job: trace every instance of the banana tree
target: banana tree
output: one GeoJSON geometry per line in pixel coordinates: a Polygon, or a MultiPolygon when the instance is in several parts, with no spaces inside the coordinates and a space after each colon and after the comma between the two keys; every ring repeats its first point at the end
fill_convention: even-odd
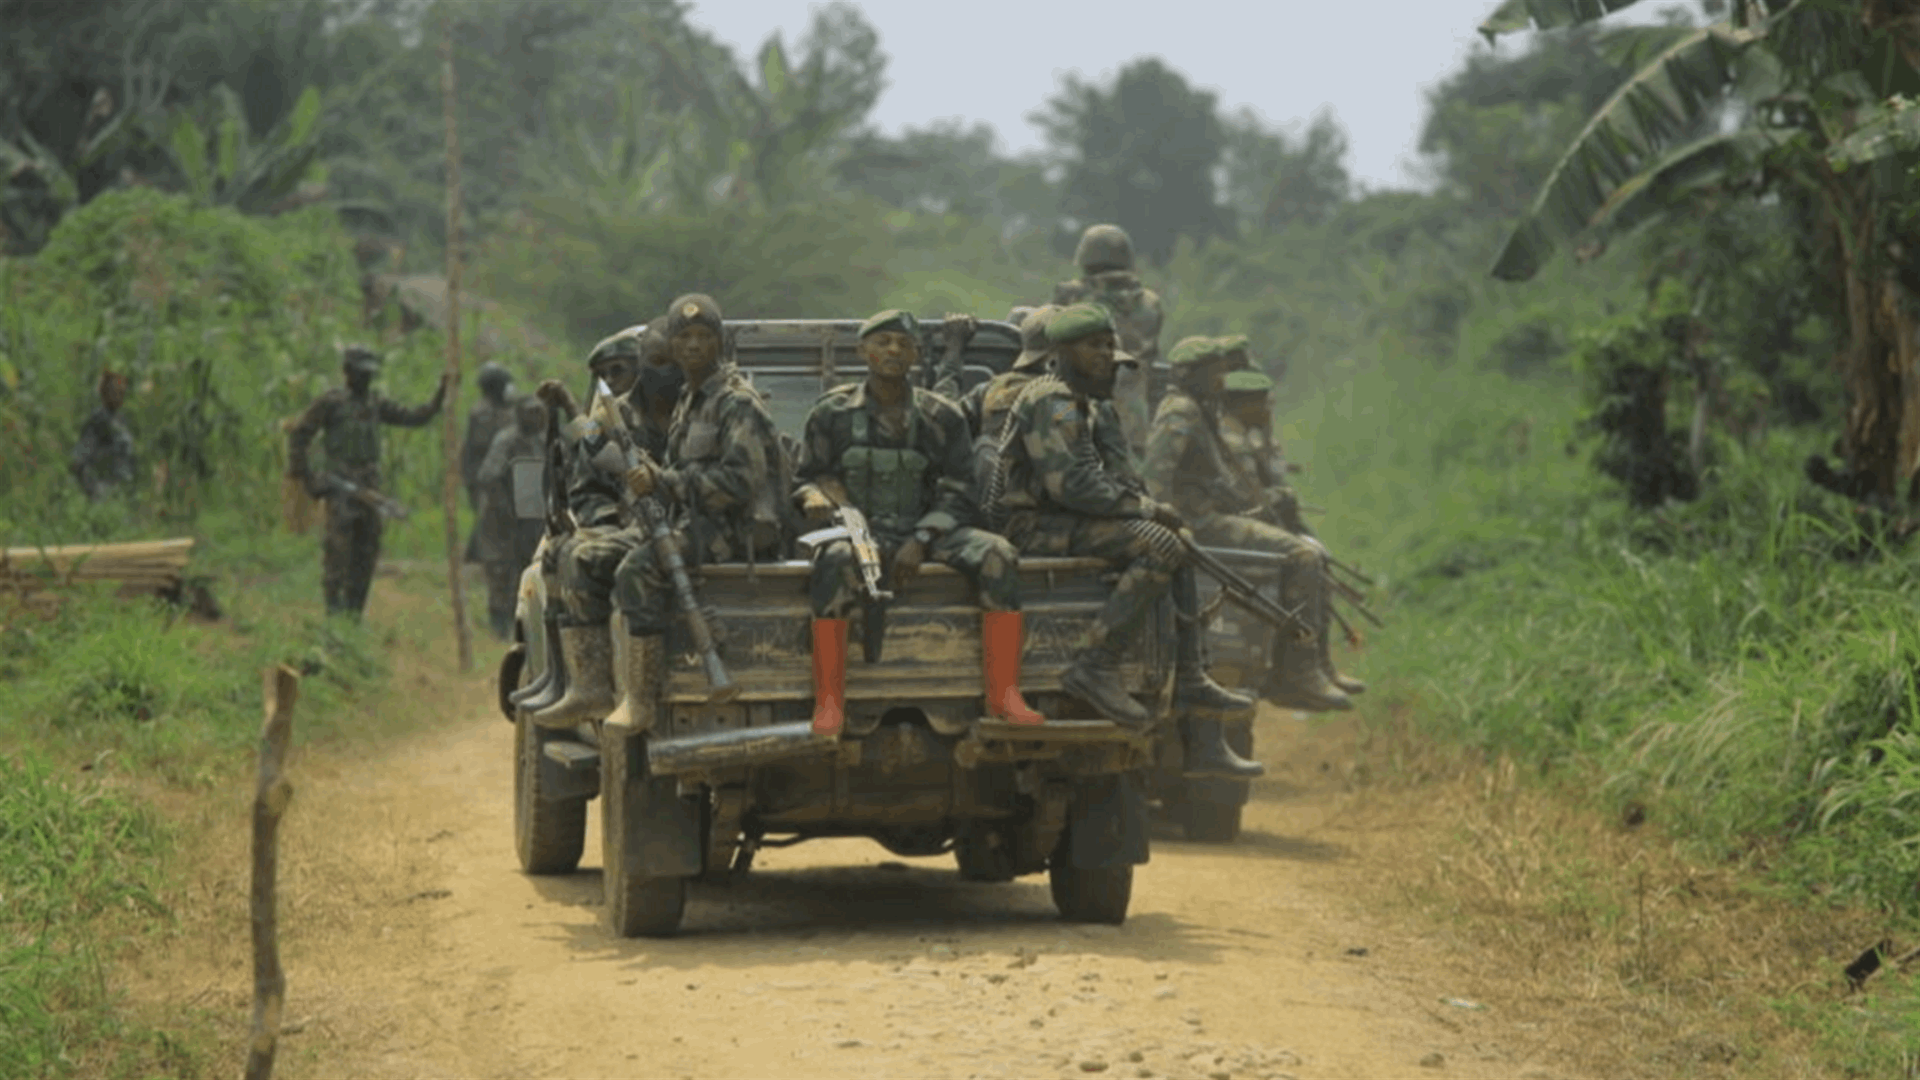
{"type": "Polygon", "coordinates": [[[204,123],[185,108],[173,112],[158,140],[167,150],[182,181],[198,202],[231,206],[249,213],[269,212],[289,196],[312,172],[318,151],[318,124],[321,114],[321,98],[317,88],[306,87],[292,107],[262,139],[251,132],[240,97],[224,84],[214,87],[209,122],[204,123]]]}
{"type": "MultiPolygon", "coordinates": [[[[1888,505],[1920,494],[1920,337],[1906,309],[1912,294],[1901,273],[1920,249],[1909,215],[1915,202],[1911,171],[1920,124],[1899,101],[1920,91],[1917,0],[1735,0],[1727,17],[1703,27],[1629,27],[1612,36],[1617,58],[1634,72],[1594,114],[1562,156],[1502,248],[1491,273],[1507,281],[1530,278],[1561,242],[1595,241],[1650,218],[1688,212],[1692,195],[1772,195],[1814,207],[1811,242],[1819,273],[1831,281],[1844,343],[1836,360],[1851,399],[1840,444],[1843,468],[1809,467],[1810,475],[1837,490],[1888,505]]],[[[1598,20],[1635,0],[1506,0],[1479,28],[1489,37],[1530,26],[1547,29],[1598,20]]]]}

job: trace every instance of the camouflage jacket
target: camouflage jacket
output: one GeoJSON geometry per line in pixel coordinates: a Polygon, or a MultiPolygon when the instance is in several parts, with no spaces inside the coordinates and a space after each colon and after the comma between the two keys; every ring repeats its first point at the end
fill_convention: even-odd
{"type": "Polygon", "coordinates": [[[481,483],[479,471],[495,437],[499,432],[513,425],[513,403],[510,398],[498,407],[483,398],[468,412],[466,432],[461,454],[461,476],[471,498],[477,500],[481,483]]]}
{"type": "Polygon", "coordinates": [[[808,414],[796,478],[801,486],[795,493],[796,500],[825,481],[836,481],[866,514],[876,532],[902,537],[920,527],[948,533],[971,518],[971,441],[965,421],[955,403],[932,391],[912,386],[906,429],[886,427],[864,381],[839,387],[825,393],[808,414]],[[849,451],[860,448],[912,451],[918,458],[915,476],[902,476],[901,482],[916,489],[898,501],[899,512],[873,506],[862,494],[875,489],[874,458],[868,454],[863,467],[849,460],[849,451]]]}
{"type": "Polygon", "coordinates": [[[1219,513],[1237,513],[1263,504],[1263,490],[1223,441],[1217,416],[1187,392],[1170,391],[1157,410],[1148,436],[1144,470],[1146,482],[1154,496],[1172,504],[1184,517],[1194,521],[1219,513]]]}
{"type": "Polygon", "coordinates": [[[1035,379],[1046,373],[1042,370],[1005,371],[975,386],[960,402],[960,408],[974,436],[997,439],[1001,433],[1006,416],[1010,413],[1025,388],[1035,379]]]}
{"type": "MultiPolygon", "coordinates": [[[[569,509],[578,526],[619,524],[622,512],[624,477],[601,467],[594,460],[608,443],[604,435],[594,433],[594,427],[582,418],[563,427],[561,435],[565,456],[564,474],[569,509]]],[[[641,412],[626,407],[621,412],[634,445],[657,461],[665,461],[668,429],[641,412]]]]}
{"type": "Polygon", "coordinates": [[[1014,407],[1002,462],[1007,478],[999,510],[1008,514],[1033,511],[1115,518],[1142,518],[1151,516],[1144,488],[1118,430],[1118,418],[1110,401],[1078,397],[1059,377],[1044,376],[1031,382],[1014,407]]]}
{"type": "Polygon", "coordinates": [[[793,467],[763,397],[732,364],[724,364],[701,385],[684,390],[671,421],[660,486],[706,550],[700,553],[724,560],[773,551],[784,541],[790,517],[787,500],[793,467]]]}
{"type": "Polygon", "coordinates": [[[308,455],[309,445],[317,433],[321,435],[326,470],[356,484],[376,488],[380,486],[381,424],[409,427],[425,426],[438,412],[441,404],[437,398],[415,407],[404,407],[377,393],[359,399],[344,387],[333,388],[314,401],[292,426],[288,438],[288,474],[310,483],[313,477],[308,455]]]}
{"type": "Polygon", "coordinates": [[[1105,307],[1113,316],[1121,348],[1139,360],[1144,368],[1159,356],[1158,341],[1164,318],[1162,301],[1158,293],[1144,286],[1132,271],[1108,271],[1089,277],[1060,282],[1056,285],[1053,302],[1061,306],[1086,301],[1097,303],[1105,307]]]}
{"type": "Polygon", "coordinates": [[[1289,486],[1282,446],[1269,428],[1244,424],[1229,416],[1220,418],[1220,433],[1222,442],[1243,473],[1264,489],[1289,486]]]}
{"type": "Polygon", "coordinates": [[[131,485],[136,471],[134,443],[129,429],[116,412],[101,406],[94,411],[83,424],[71,457],[70,470],[88,498],[98,498],[113,489],[131,485]]]}

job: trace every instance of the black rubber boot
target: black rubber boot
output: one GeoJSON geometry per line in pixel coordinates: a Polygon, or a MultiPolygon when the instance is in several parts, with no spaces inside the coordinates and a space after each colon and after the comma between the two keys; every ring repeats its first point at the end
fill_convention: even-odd
{"type": "Polygon", "coordinates": [[[551,618],[545,624],[548,662],[539,677],[528,686],[515,691],[509,697],[510,704],[530,712],[549,707],[560,700],[566,689],[567,680],[564,655],[559,646],[558,627],[551,618]]]}
{"type": "Polygon", "coordinates": [[[1207,672],[1203,660],[1202,628],[1199,623],[1198,590],[1192,567],[1184,567],[1175,572],[1171,593],[1176,609],[1176,663],[1173,702],[1175,711],[1184,718],[1220,719],[1250,716],[1255,707],[1255,700],[1233,692],[1214,681],[1207,672]]]}
{"type": "Polygon", "coordinates": [[[1279,630],[1276,662],[1261,695],[1278,707],[1311,712],[1346,711],[1354,707],[1344,692],[1329,679],[1322,663],[1322,650],[1329,618],[1327,588],[1323,571],[1317,563],[1291,565],[1282,576],[1281,604],[1299,613],[1305,625],[1279,630]]]}
{"type": "Polygon", "coordinates": [[[1216,778],[1246,780],[1264,776],[1264,765],[1240,757],[1225,740],[1225,724],[1218,720],[1188,719],[1182,723],[1185,749],[1183,776],[1197,778],[1216,778]]]}
{"type": "Polygon", "coordinates": [[[1061,676],[1061,686],[1066,692],[1083,701],[1117,724],[1134,727],[1144,727],[1150,724],[1151,716],[1143,706],[1123,689],[1117,654],[1104,647],[1090,647],[1077,654],[1074,664],[1061,676]]]}

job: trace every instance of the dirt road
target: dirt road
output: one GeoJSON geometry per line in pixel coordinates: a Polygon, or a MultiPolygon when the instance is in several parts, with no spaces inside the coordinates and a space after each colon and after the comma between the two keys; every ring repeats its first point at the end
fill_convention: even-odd
{"type": "MultiPolygon", "coordinates": [[[[901,860],[868,842],[825,842],[765,852],[745,884],[694,890],[683,935],[673,940],[613,940],[599,924],[598,821],[592,823],[584,868],[566,878],[532,879],[519,873],[510,847],[510,733],[475,680],[415,672],[401,678],[397,694],[460,709],[457,722],[365,761],[313,751],[296,763],[297,793],[285,836],[284,947],[290,986],[281,1077],[733,1076],[1552,1077],[1574,1075],[1535,1029],[1466,1000],[1468,983],[1440,951],[1368,909],[1381,870],[1411,856],[1403,830],[1342,784],[1348,743],[1337,726],[1316,731],[1286,715],[1262,715],[1257,735],[1272,774],[1258,785],[1242,841],[1229,847],[1185,844],[1171,826],[1157,826],[1152,862],[1138,870],[1130,920],[1122,927],[1070,926],[1057,921],[1042,876],[1002,885],[960,883],[949,858],[901,860]]],[[[221,985],[211,997],[244,1003],[243,942],[169,977],[221,985]]]]}

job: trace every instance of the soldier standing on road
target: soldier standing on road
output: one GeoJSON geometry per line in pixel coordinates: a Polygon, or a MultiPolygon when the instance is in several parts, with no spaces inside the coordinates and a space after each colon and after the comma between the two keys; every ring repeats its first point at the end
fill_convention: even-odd
{"type": "MultiPolygon", "coordinates": [[[[664,461],[636,466],[624,475],[628,491],[642,499],[657,494],[668,509],[687,564],[779,558],[788,531],[785,501],[793,472],[764,399],[724,356],[722,311],[711,297],[691,293],[675,300],[668,310],[666,330],[671,356],[685,377],[685,387],[673,414],[664,461]]],[[[656,543],[635,545],[620,562],[614,574],[613,601],[627,619],[634,663],[643,671],[656,673],[665,656],[662,641],[671,621],[672,585],[656,543]]],[[[611,633],[604,621],[597,626],[577,626],[563,631],[574,678],[564,700],[534,718],[547,725],[583,718],[613,707],[611,633]]]]}
{"type": "Polygon", "coordinates": [[[464,558],[465,562],[481,562],[478,516],[481,510],[482,484],[477,473],[496,435],[514,424],[513,404],[509,397],[512,387],[511,376],[505,367],[496,362],[490,361],[481,365],[475,377],[482,397],[468,413],[466,431],[461,456],[461,474],[468,496],[470,509],[477,515],[475,529],[470,534],[464,558]]]}
{"type": "Polygon", "coordinates": [[[1330,660],[1322,663],[1331,611],[1324,551],[1317,542],[1254,515],[1269,513],[1268,494],[1241,466],[1220,435],[1221,395],[1232,361],[1217,338],[1189,337],[1178,343],[1169,355],[1174,385],[1159,406],[1151,432],[1144,471],[1149,490],[1172,503],[1203,544],[1272,553],[1283,558],[1279,603],[1299,614],[1299,624],[1281,634],[1262,695],[1280,707],[1319,712],[1351,709],[1350,699],[1329,677],[1330,660]]]}
{"type": "Polygon", "coordinates": [[[136,461],[133,438],[120,413],[127,395],[128,381],[125,375],[109,370],[100,375],[97,386],[100,405],[83,424],[71,456],[70,471],[87,498],[94,501],[129,489],[135,479],[136,461]]]}
{"type": "Polygon", "coordinates": [[[288,474],[301,482],[310,495],[326,499],[326,522],[323,549],[323,590],[328,614],[347,614],[357,619],[363,611],[379,551],[382,523],[380,512],[350,491],[377,492],[380,485],[380,424],[419,428],[440,411],[449,384],[444,374],[430,401],[408,409],[371,390],[381,364],[378,355],[365,346],[351,345],[344,351],[345,386],[327,391],[306,409],[288,435],[288,474]],[[310,467],[307,450],[315,435],[321,435],[326,468],[318,473],[310,467]]]}
{"type": "Polygon", "coordinates": [[[1047,338],[1057,351],[1056,375],[1035,380],[1015,405],[1000,467],[1006,477],[997,512],[1005,515],[1007,536],[1023,554],[1102,557],[1123,571],[1096,619],[1088,643],[1062,678],[1062,687],[1119,724],[1145,726],[1151,718],[1145,709],[1122,689],[1120,655],[1139,636],[1157,599],[1171,592],[1177,615],[1173,707],[1181,719],[1189,774],[1243,778],[1263,773],[1260,765],[1240,759],[1225,745],[1222,720],[1250,715],[1255,703],[1220,686],[1207,675],[1202,662],[1197,581],[1176,531],[1184,525],[1174,509],[1149,497],[1114,429],[1118,422],[1110,400],[1118,364],[1133,361],[1118,351],[1111,315],[1095,304],[1075,304],[1056,312],[1048,326],[1047,338]]]}
{"type": "MultiPolygon", "coordinates": [[[[1026,704],[1018,689],[1023,635],[1016,552],[1006,538],[971,526],[971,441],[964,418],[952,401],[908,382],[920,359],[916,319],[896,308],[871,316],[860,328],[858,352],[869,368],[867,380],[829,390],[807,417],[795,504],[810,520],[825,521],[837,506],[849,503],[863,512],[887,566],[891,589],[905,589],[928,557],[965,574],[976,585],[982,610],[982,642],[987,714],[1022,726],[1042,723],[1044,718],[1026,704]]],[[[835,734],[844,726],[848,619],[860,603],[863,579],[853,545],[845,539],[825,543],[814,553],[811,583],[815,734],[835,734]]]]}
{"type": "Polygon", "coordinates": [[[500,640],[511,639],[520,574],[533,557],[544,529],[544,514],[519,514],[515,488],[515,467],[524,462],[539,467],[545,455],[546,409],[536,397],[522,397],[513,403],[515,425],[497,433],[477,472],[481,496],[476,536],[487,583],[489,624],[500,640]]]}
{"type": "Polygon", "coordinates": [[[1134,357],[1138,366],[1122,369],[1112,397],[1128,444],[1137,455],[1143,452],[1151,415],[1153,369],[1161,356],[1158,343],[1164,317],[1160,294],[1144,286],[1134,271],[1134,252],[1129,235],[1119,226],[1099,223],[1085,229],[1074,256],[1083,276],[1056,284],[1054,303],[1061,306],[1084,302],[1095,302],[1112,313],[1121,351],[1134,357]]]}

